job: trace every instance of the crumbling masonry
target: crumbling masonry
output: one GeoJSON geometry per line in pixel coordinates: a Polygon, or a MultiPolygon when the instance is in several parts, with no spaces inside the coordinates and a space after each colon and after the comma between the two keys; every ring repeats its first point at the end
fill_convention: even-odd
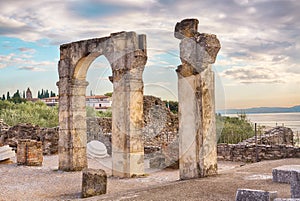
{"type": "Polygon", "coordinates": [[[144,173],[144,153],[142,136],[143,118],[143,86],[142,75],[147,58],[146,53],[146,35],[138,35],[133,32],[122,32],[112,34],[108,37],[85,40],[67,44],[61,45],[60,49],[59,74],[59,81],[57,84],[59,88],[59,170],[72,171],[81,170],[87,167],[86,146],[87,142],[86,131],[86,115],[85,102],[86,88],[88,84],[86,80],[86,75],[90,65],[97,57],[104,55],[111,65],[113,75],[109,78],[113,83],[113,97],[112,114],[113,116],[112,135],[113,176],[128,177],[135,175],[139,175],[144,173]],[[125,137],[129,135],[129,140],[125,137]]]}
{"type": "MultiPolygon", "coordinates": [[[[58,84],[59,90],[59,169],[67,171],[81,170],[87,167],[86,144],[87,144],[85,98],[87,84],[86,77],[89,66],[97,57],[104,55],[111,65],[113,75],[109,78],[113,83],[112,128],[112,140],[113,176],[128,177],[135,175],[140,175],[144,173],[144,147],[142,135],[143,121],[143,86],[142,75],[147,58],[146,45],[146,35],[138,35],[133,32],[122,32],[112,34],[108,37],[80,41],[60,46],[59,79],[58,84]]],[[[214,34],[201,34],[197,32],[198,20],[194,19],[188,19],[176,24],[175,37],[181,40],[180,47],[180,56],[182,63],[177,69],[178,77],[179,106],[180,164],[180,178],[185,179],[201,177],[216,174],[217,170],[216,132],[215,127],[214,76],[210,65],[214,63],[221,44],[214,34]]]]}
{"type": "Polygon", "coordinates": [[[217,143],[216,134],[215,115],[214,74],[211,68],[211,64],[215,62],[216,57],[220,47],[219,41],[215,35],[211,34],[200,33],[197,31],[199,23],[197,19],[187,19],[176,24],[174,36],[181,40],[180,45],[180,57],[182,64],[177,68],[178,82],[179,116],[179,153],[180,179],[187,179],[207,176],[217,174],[217,143]]]}

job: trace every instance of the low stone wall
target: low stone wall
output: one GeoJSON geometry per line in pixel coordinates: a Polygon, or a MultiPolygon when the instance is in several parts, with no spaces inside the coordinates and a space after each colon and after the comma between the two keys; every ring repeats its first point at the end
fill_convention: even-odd
{"type": "MultiPolygon", "coordinates": [[[[256,162],[256,146],[252,144],[245,145],[239,144],[218,144],[217,149],[218,155],[218,159],[229,161],[255,162],[256,162]]],[[[272,160],[286,158],[300,158],[300,147],[296,147],[288,145],[281,144],[279,145],[257,145],[259,160],[272,160]]]]}
{"type": "Polygon", "coordinates": [[[25,139],[32,140],[41,141],[43,146],[43,154],[48,155],[53,154],[57,154],[58,152],[58,141],[59,137],[58,132],[58,127],[50,128],[41,128],[41,127],[30,124],[19,124],[14,126],[6,128],[4,131],[2,128],[0,133],[1,139],[1,143],[17,149],[18,141],[21,139],[25,139]]]}
{"type": "MultiPolygon", "coordinates": [[[[293,133],[292,129],[287,127],[277,126],[267,131],[262,135],[258,135],[257,138],[257,144],[263,144],[267,145],[280,144],[293,145],[293,133]]],[[[251,137],[253,138],[250,138],[240,143],[242,144],[255,144],[255,137],[251,137]]]]}

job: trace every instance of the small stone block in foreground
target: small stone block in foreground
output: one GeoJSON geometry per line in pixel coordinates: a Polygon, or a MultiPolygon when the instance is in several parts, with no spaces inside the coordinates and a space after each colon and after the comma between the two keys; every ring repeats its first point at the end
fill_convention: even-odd
{"type": "Polygon", "coordinates": [[[278,167],[277,167],[272,170],[273,182],[283,183],[287,183],[290,184],[291,178],[291,172],[294,171],[300,171],[300,165],[286,165],[278,167]]]}
{"type": "Polygon", "coordinates": [[[277,196],[277,192],[275,191],[270,192],[266,191],[259,190],[245,189],[238,189],[236,195],[236,201],[250,201],[254,200],[265,201],[274,201],[274,200],[277,196]]]}
{"type": "Polygon", "coordinates": [[[292,171],[291,174],[291,198],[299,198],[300,200],[300,170],[296,171],[292,171]]]}
{"type": "Polygon", "coordinates": [[[17,152],[17,163],[18,165],[37,166],[42,166],[43,158],[43,149],[42,142],[40,141],[25,139],[23,139],[18,141],[17,152]]]}
{"type": "Polygon", "coordinates": [[[86,169],[83,171],[82,184],[82,197],[85,198],[103,194],[105,194],[107,189],[107,175],[105,171],[100,169],[86,169]]]}

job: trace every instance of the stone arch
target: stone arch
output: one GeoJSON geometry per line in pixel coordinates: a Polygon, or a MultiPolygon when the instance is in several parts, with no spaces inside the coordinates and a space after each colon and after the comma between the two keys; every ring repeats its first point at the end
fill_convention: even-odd
{"type": "Polygon", "coordinates": [[[112,34],[108,37],[85,40],[62,45],[60,47],[60,60],[58,65],[59,77],[58,85],[59,89],[59,169],[67,171],[77,171],[87,167],[86,146],[86,121],[85,100],[86,88],[88,84],[86,80],[86,75],[90,65],[96,58],[102,55],[108,60],[112,69],[112,75],[110,79],[113,83],[113,99],[112,112],[113,116],[112,135],[113,176],[127,177],[144,173],[144,148],[142,139],[143,115],[143,86],[142,75],[147,58],[146,45],[146,35],[138,35],[134,32],[121,32],[112,34]]]}

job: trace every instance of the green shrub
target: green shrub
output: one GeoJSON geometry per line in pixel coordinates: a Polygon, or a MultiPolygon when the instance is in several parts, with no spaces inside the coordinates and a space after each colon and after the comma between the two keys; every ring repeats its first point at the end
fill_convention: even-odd
{"type": "Polygon", "coordinates": [[[20,103],[19,104],[8,101],[0,101],[0,119],[3,119],[8,125],[13,126],[19,123],[29,123],[43,127],[53,127],[58,126],[58,106],[52,107],[47,106],[44,102],[40,101],[34,103],[29,101],[20,103]]]}
{"type": "Polygon", "coordinates": [[[246,114],[238,114],[237,117],[230,117],[218,115],[216,117],[217,133],[221,133],[221,134],[218,140],[218,143],[226,143],[235,144],[249,138],[254,136],[254,131],[253,127],[246,117],[246,114]]]}

